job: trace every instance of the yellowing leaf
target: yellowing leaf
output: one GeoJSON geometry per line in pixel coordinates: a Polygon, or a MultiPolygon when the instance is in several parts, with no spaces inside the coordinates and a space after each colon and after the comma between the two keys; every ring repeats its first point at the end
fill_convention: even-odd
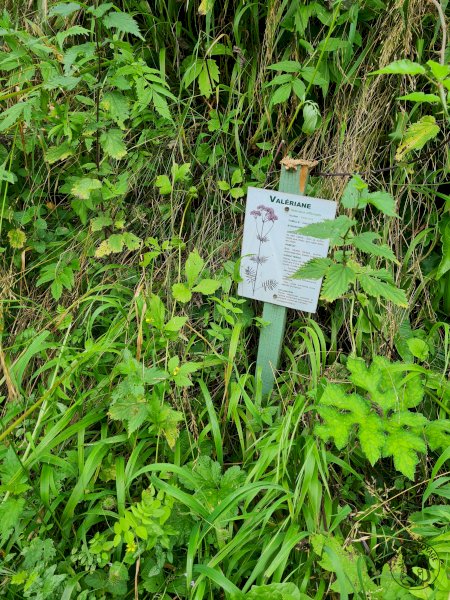
{"type": "Polygon", "coordinates": [[[76,180],[72,186],[71,191],[72,195],[78,198],[83,200],[87,200],[90,198],[92,191],[96,190],[101,188],[101,183],[98,179],[90,178],[81,178],[76,180]]]}
{"type": "Polygon", "coordinates": [[[127,149],[125,144],[123,140],[123,132],[119,129],[109,129],[101,134],[100,141],[101,146],[105,153],[112,158],[119,160],[124,157],[127,153],[127,149]]]}
{"type": "Polygon", "coordinates": [[[19,249],[23,248],[27,239],[25,233],[19,229],[11,229],[7,234],[9,241],[9,243],[12,248],[19,249]]]}
{"type": "Polygon", "coordinates": [[[198,14],[205,16],[212,11],[212,10],[214,6],[214,0],[202,0],[199,6],[198,10],[198,14]]]}
{"type": "Polygon", "coordinates": [[[436,137],[440,130],[434,117],[428,115],[423,117],[418,121],[410,125],[406,131],[403,139],[397,150],[395,157],[397,161],[401,161],[411,151],[420,149],[430,140],[436,137]]]}

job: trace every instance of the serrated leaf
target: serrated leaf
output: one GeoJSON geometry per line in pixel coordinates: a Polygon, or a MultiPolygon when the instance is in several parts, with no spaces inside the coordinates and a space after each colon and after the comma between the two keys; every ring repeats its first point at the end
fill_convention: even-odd
{"type": "Polygon", "coordinates": [[[221,282],[213,279],[202,279],[196,286],[192,288],[192,292],[197,292],[206,295],[210,295],[216,292],[221,286],[221,282]]]}
{"type": "Polygon", "coordinates": [[[427,360],[429,353],[430,348],[427,343],[423,340],[419,338],[415,337],[411,337],[406,341],[408,348],[414,357],[423,362],[427,360]]]}
{"type": "Polygon", "coordinates": [[[154,89],[152,95],[152,100],[155,110],[163,117],[168,120],[172,121],[172,116],[166,99],[160,94],[159,95],[154,89]]]}
{"type": "Polygon", "coordinates": [[[139,249],[141,244],[141,239],[134,234],[129,232],[124,232],[122,235],[124,244],[129,251],[134,251],[139,249]]]}
{"type": "Polygon", "coordinates": [[[382,257],[399,265],[399,263],[391,249],[386,244],[375,244],[373,240],[379,240],[380,238],[379,234],[370,231],[361,233],[351,239],[351,243],[360,251],[376,256],[382,257]]]}
{"type": "Polygon", "coordinates": [[[298,269],[292,277],[292,278],[297,279],[312,279],[314,280],[322,278],[327,272],[329,268],[333,263],[332,259],[326,258],[313,258],[298,269]]]}
{"type": "Polygon", "coordinates": [[[164,330],[168,332],[178,332],[184,326],[188,319],[187,317],[175,316],[174,315],[164,326],[164,330]]]}
{"type": "Polygon", "coordinates": [[[185,272],[189,288],[192,287],[195,283],[203,269],[204,265],[204,260],[200,256],[197,250],[195,248],[188,256],[186,260],[185,267],[185,272]]]}
{"type": "Polygon", "coordinates": [[[111,29],[115,29],[122,33],[129,33],[138,37],[142,40],[144,39],[140,32],[138,24],[132,16],[126,13],[120,12],[112,11],[104,17],[102,21],[104,26],[111,29]]]}
{"type": "Polygon", "coordinates": [[[384,74],[416,75],[423,74],[426,72],[425,68],[421,65],[415,62],[411,61],[407,59],[402,59],[391,63],[385,67],[376,71],[372,72],[371,75],[384,74]]]}
{"type": "Polygon", "coordinates": [[[424,453],[426,450],[426,445],[422,438],[412,432],[401,429],[398,429],[395,435],[387,436],[383,451],[383,456],[393,458],[395,468],[411,480],[413,481],[415,476],[415,469],[419,461],[418,452],[424,453]]]}
{"type": "Polygon", "coordinates": [[[122,234],[112,234],[108,239],[108,245],[111,250],[111,252],[115,253],[119,253],[122,252],[124,244],[124,235],[122,234]]]}
{"type": "Polygon", "coordinates": [[[404,134],[403,139],[397,150],[395,157],[397,161],[401,161],[409,153],[414,150],[419,150],[430,140],[435,138],[438,134],[440,130],[433,116],[428,115],[423,117],[418,121],[410,125],[404,134]]]}
{"type": "Polygon", "coordinates": [[[97,232],[102,230],[103,228],[108,227],[113,224],[113,222],[112,218],[106,215],[100,215],[97,217],[95,217],[90,220],[91,230],[93,232],[97,232]]]}
{"type": "Polygon", "coordinates": [[[19,229],[10,229],[7,235],[9,242],[10,248],[20,249],[24,247],[26,242],[27,238],[25,233],[19,229]]]}
{"type": "Polygon", "coordinates": [[[82,200],[88,200],[90,197],[92,192],[102,187],[101,183],[98,179],[85,177],[85,178],[76,179],[72,185],[71,190],[71,194],[78,198],[82,200]]]}
{"type": "Polygon", "coordinates": [[[81,9],[81,7],[78,3],[72,2],[66,3],[59,3],[51,7],[48,14],[49,17],[56,16],[60,16],[64,18],[68,17],[76,11],[81,9]]]}
{"type": "Polygon", "coordinates": [[[413,92],[397,98],[397,100],[401,100],[410,101],[418,103],[430,103],[432,104],[441,102],[439,96],[433,94],[429,94],[421,92],[413,92]]]}
{"type": "Polygon", "coordinates": [[[100,137],[100,144],[105,154],[117,160],[123,158],[127,153],[127,149],[125,144],[123,140],[123,132],[119,129],[109,129],[103,132],[100,137]]]}
{"type": "Polygon", "coordinates": [[[343,242],[343,237],[346,235],[350,228],[356,224],[356,220],[350,218],[345,215],[341,215],[335,219],[326,220],[307,225],[294,232],[305,236],[314,237],[320,239],[329,239],[332,247],[343,242]]]}
{"type": "Polygon", "coordinates": [[[64,160],[74,154],[74,148],[66,141],[59,145],[48,148],[44,155],[45,160],[50,164],[52,164],[60,160],[64,160]]]}
{"type": "Polygon", "coordinates": [[[343,192],[340,202],[344,208],[352,209],[365,207],[367,203],[366,199],[368,192],[367,185],[359,176],[354,175],[347,184],[343,192]]]}
{"type": "Polygon", "coordinates": [[[129,101],[121,92],[115,91],[108,91],[103,94],[100,104],[101,108],[107,112],[114,121],[118,124],[121,129],[125,127],[124,123],[129,117],[129,101]]]}
{"type": "Polygon", "coordinates": [[[18,102],[9,108],[2,111],[0,118],[0,132],[4,131],[12,126],[19,120],[27,106],[27,102],[18,102]]]}
{"type": "Polygon", "coordinates": [[[172,286],[172,294],[175,300],[184,303],[189,302],[192,296],[192,292],[185,284],[181,283],[177,283],[172,286]]]}
{"type": "Polygon", "coordinates": [[[406,308],[408,307],[408,303],[406,295],[403,290],[369,275],[359,274],[358,280],[364,292],[370,296],[378,298],[383,298],[401,307],[406,308]]]}
{"type": "Polygon", "coordinates": [[[383,191],[378,191],[369,193],[365,197],[366,201],[374,206],[384,214],[393,217],[398,216],[395,210],[395,201],[392,195],[387,192],[383,191]]]}
{"type": "Polygon", "coordinates": [[[115,420],[120,420],[125,422],[128,434],[129,436],[135,431],[147,420],[149,412],[149,408],[145,400],[138,400],[134,398],[130,400],[125,399],[114,403],[110,408],[108,413],[110,417],[115,420]]]}
{"type": "Polygon", "coordinates": [[[432,421],[428,424],[425,431],[429,446],[432,451],[440,449],[445,450],[450,447],[450,419],[441,419],[432,421]]]}
{"type": "Polygon", "coordinates": [[[356,278],[355,272],[348,266],[341,264],[332,264],[327,271],[324,280],[321,293],[321,297],[326,301],[331,302],[344,295],[349,290],[350,284],[354,283],[356,278]]]}

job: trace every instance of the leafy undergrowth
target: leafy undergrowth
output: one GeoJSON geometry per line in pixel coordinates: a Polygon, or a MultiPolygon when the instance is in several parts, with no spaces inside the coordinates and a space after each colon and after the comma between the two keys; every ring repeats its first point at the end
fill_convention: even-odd
{"type": "Polygon", "coordinates": [[[447,599],[450,593],[450,386],[450,228],[448,184],[448,100],[450,73],[448,48],[440,48],[445,19],[433,3],[365,1],[187,2],[29,2],[8,1],[0,19],[0,280],[0,595],[5,598],[107,600],[116,598],[318,600],[322,598],[447,599]],[[324,280],[317,314],[289,314],[281,365],[271,397],[263,396],[260,375],[254,373],[262,308],[237,295],[243,207],[247,186],[275,188],[279,177],[278,159],[285,154],[321,160],[320,173],[312,171],[306,193],[340,201],[337,220],[310,225],[298,233],[330,240],[330,256],[299,265],[295,277],[324,280]]]}

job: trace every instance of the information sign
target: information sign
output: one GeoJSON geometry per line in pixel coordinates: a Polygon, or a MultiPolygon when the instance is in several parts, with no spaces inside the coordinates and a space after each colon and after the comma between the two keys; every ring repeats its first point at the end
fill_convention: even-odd
{"type": "Polygon", "coordinates": [[[300,280],[290,278],[302,264],[315,257],[327,257],[329,241],[294,233],[298,229],[308,224],[336,218],[336,202],[307,196],[248,187],[240,272],[243,281],[239,284],[238,292],[241,296],[312,313],[316,311],[322,280],[300,280]]]}

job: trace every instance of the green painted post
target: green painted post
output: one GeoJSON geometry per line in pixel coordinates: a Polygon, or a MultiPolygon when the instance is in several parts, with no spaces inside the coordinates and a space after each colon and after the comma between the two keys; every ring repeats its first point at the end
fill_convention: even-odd
{"type": "MultiPolygon", "coordinates": [[[[286,322],[287,308],[269,303],[264,303],[262,320],[269,323],[263,328],[260,335],[257,358],[256,370],[261,372],[262,386],[262,396],[268,396],[273,388],[275,377],[275,372],[278,367],[283,341],[286,322]]],[[[279,191],[288,193],[301,194],[305,192],[309,171],[317,163],[312,161],[296,160],[286,157],[281,162],[282,167],[279,187],[279,191]]]]}

